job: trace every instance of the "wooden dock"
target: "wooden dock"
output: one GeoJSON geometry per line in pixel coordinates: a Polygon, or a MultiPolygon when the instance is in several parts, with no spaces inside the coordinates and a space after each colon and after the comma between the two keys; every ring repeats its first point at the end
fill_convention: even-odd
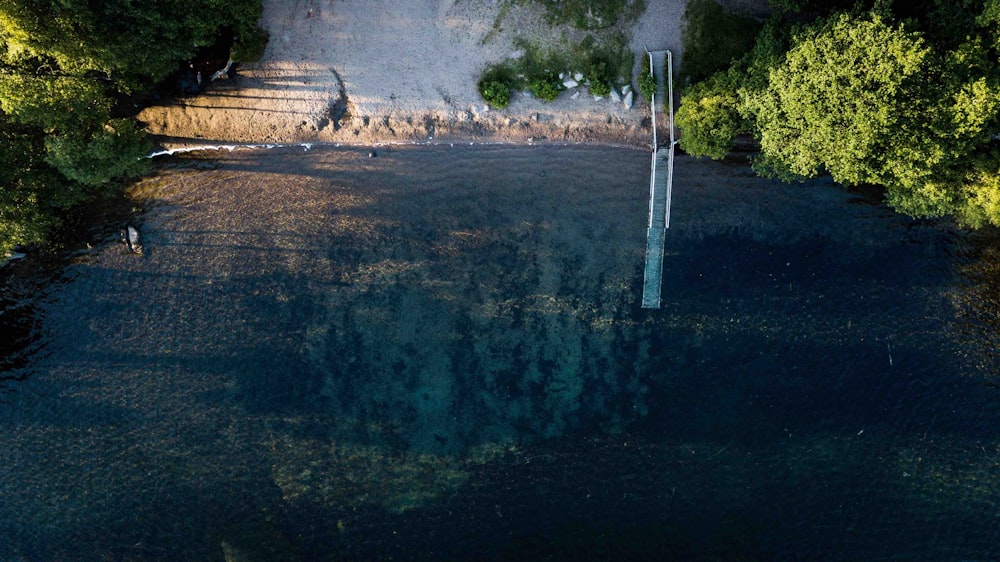
{"type": "Polygon", "coordinates": [[[666,231],[669,226],[672,180],[674,143],[672,104],[672,78],[664,73],[664,67],[672,63],[669,51],[649,51],[652,72],[656,80],[656,89],[651,106],[653,117],[653,149],[650,184],[650,207],[647,229],[647,242],[642,301],[642,307],[657,309],[661,307],[661,293],[663,260],[666,231]],[[669,130],[669,144],[665,147],[660,148],[657,133],[657,117],[663,117],[665,101],[667,113],[666,124],[669,130]]]}

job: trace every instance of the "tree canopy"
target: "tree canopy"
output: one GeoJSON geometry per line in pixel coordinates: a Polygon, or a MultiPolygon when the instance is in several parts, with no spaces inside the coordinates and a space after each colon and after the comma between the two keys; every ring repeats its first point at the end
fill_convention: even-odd
{"type": "Polygon", "coordinates": [[[970,0],[952,5],[934,3],[935,15],[914,13],[904,21],[885,7],[833,13],[804,24],[792,24],[778,16],[763,28],[752,51],[731,67],[685,90],[677,118],[682,131],[681,146],[694,155],[722,158],[736,133],[751,133],[758,141],[760,150],[755,166],[758,172],[791,181],[827,173],[844,185],[874,184],[885,187],[887,202],[899,211],[917,217],[952,216],[968,226],[1000,225],[1000,202],[997,174],[1000,155],[995,137],[1000,130],[1000,61],[997,38],[1000,20],[1000,0],[981,3],[970,0]]]}
{"type": "Polygon", "coordinates": [[[191,58],[198,48],[214,44],[225,29],[237,36],[237,54],[258,50],[265,36],[256,26],[261,14],[261,0],[162,0],[155,2],[67,0],[0,0],[0,140],[3,170],[0,174],[0,257],[17,245],[42,242],[53,225],[58,224],[60,211],[96,195],[110,194],[122,187],[122,179],[143,173],[150,144],[135,120],[115,117],[115,100],[122,95],[151,88],[176,71],[182,62],[191,58]]]}

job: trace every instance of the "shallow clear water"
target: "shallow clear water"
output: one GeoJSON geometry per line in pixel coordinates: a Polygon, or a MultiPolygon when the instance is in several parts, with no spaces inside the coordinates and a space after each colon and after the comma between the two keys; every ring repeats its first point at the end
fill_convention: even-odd
{"type": "Polygon", "coordinates": [[[994,368],[987,302],[992,277],[977,268],[969,240],[943,226],[907,220],[822,182],[786,186],[754,178],[743,168],[679,158],[660,311],[639,309],[647,201],[648,153],[593,147],[438,147],[386,148],[373,160],[358,148],[229,153],[177,159],[133,190],[147,210],[139,219],[148,252],[134,257],[110,239],[71,265],[40,301],[36,350],[0,396],[0,559],[614,559],[989,559],[998,557],[1000,481],[1000,390],[985,383],[994,368]]]}

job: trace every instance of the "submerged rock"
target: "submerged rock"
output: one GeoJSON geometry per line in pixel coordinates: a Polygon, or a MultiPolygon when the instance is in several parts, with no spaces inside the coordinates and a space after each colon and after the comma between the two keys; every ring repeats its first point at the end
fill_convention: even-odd
{"type": "Polygon", "coordinates": [[[130,253],[141,255],[143,252],[143,248],[140,234],[137,228],[133,225],[129,225],[120,231],[120,238],[123,243],[125,243],[130,253]]]}

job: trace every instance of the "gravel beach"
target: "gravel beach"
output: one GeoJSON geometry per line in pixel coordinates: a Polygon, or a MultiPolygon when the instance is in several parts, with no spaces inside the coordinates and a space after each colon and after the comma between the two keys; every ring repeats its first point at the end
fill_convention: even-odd
{"type": "MultiPolygon", "coordinates": [[[[517,93],[509,107],[501,111],[487,109],[475,86],[483,69],[516,53],[515,38],[524,37],[546,44],[560,45],[560,35],[583,35],[570,28],[552,30],[544,24],[543,13],[533,4],[491,0],[364,0],[298,0],[294,1],[265,1],[262,25],[271,35],[262,61],[239,66],[237,78],[214,84],[206,93],[144,110],[139,117],[165,148],[216,143],[340,142],[361,144],[379,142],[471,139],[516,142],[552,140],[648,146],[651,134],[648,106],[639,101],[630,110],[608,98],[597,101],[581,86],[575,99],[570,91],[549,104],[517,93]]],[[[647,8],[636,24],[623,30],[637,56],[645,49],[672,49],[677,67],[680,60],[680,34],[685,4],[684,0],[647,0],[647,8]]]]}

